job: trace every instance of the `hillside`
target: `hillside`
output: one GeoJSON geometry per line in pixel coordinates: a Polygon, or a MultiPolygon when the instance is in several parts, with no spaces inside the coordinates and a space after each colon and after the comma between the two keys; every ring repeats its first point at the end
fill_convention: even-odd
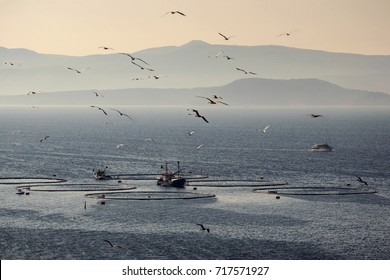
{"type": "Polygon", "coordinates": [[[150,64],[146,65],[137,60],[139,64],[155,71],[142,70],[137,66],[131,63],[131,59],[124,55],[116,53],[108,53],[77,57],[72,56],[40,54],[29,50],[0,48],[0,95],[26,94],[30,91],[39,91],[44,92],[86,90],[94,89],[98,90],[132,88],[182,88],[213,87],[222,86],[236,80],[251,77],[255,77],[267,79],[315,79],[324,80],[347,88],[390,93],[390,56],[380,56],[336,53],[312,50],[299,49],[277,46],[254,46],[214,45],[199,41],[193,41],[181,46],[170,46],[143,50],[133,54],[150,64]],[[256,76],[246,75],[236,69],[236,67],[255,72],[256,76]],[[89,69],[80,74],[67,68],[89,69]],[[160,79],[154,79],[151,75],[156,75],[160,79]],[[5,62],[14,62],[12,66],[5,62]],[[228,60],[225,55],[233,58],[228,60]]]}
{"type": "MultiPolygon", "coordinates": [[[[207,87],[175,89],[135,88],[97,91],[98,96],[95,95],[94,90],[51,92],[45,92],[32,95],[4,96],[0,98],[1,104],[14,105],[100,105],[161,106],[191,106],[208,105],[208,100],[196,96],[210,97],[214,94],[223,97],[223,101],[231,106],[377,106],[390,105],[390,95],[385,93],[348,89],[336,85],[328,82],[316,79],[293,79],[289,80],[249,78],[235,81],[220,87],[207,87]]],[[[221,104],[217,106],[225,106],[221,104]]]]}

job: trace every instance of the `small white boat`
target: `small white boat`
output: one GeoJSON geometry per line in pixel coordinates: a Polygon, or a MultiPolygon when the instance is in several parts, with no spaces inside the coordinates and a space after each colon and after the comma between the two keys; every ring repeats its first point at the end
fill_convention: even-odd
{"type": "Polygon", "coordinates": [[[157,185],[164,186],[175,187],[180,188],[184,188],[186,183],[186,179],[182,177],[180,173],[181,173],[179,162],[177,162],[178,164],[178,169],[177,171],[173,173],[168,170],[168,165],[166,161],[165,166],[165,168],[164,166],[165,171],[157,180],[157,185]]]}
{"type": "Polygon", "coordinates": [[[331,152],[333,149],[333,147],[332,147],[326,143],[324,144],[315,144],[310,147],[310,151],[327,152],[331,152]]]}

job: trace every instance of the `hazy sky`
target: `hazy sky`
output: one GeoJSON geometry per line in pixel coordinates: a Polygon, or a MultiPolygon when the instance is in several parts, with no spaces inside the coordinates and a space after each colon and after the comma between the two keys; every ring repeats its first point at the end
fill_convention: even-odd
{"type": "Polygon", "coordinates": [[[193,40],[202,40],[214,44],[263,45],[275,44],[309,49],[366,54],[390,54],[390,38],[389,34],[390,20],[390,0],[205,0],[0,0],[0,46],[11,48],[27,48],[42,53],[77,55],[85,55],[105,52],[99,46],[109,46],[118,51],[134,52],[142,49],[163,46],[181,45],[193,40]],[[179,15],[163,14],[172,10],[178,10],[188,15],[184,17],[179,15]],[[232,37],[228,42],[219,36],[218,31],[232,37]],[[289,36],[277,36],[281,33],[295,31],[289,36]]]}

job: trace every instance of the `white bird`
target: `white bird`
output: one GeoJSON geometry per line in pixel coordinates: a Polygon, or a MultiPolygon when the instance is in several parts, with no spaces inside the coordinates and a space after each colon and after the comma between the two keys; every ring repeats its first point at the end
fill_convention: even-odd
{"type": "Polygon", "coordinates": [[[268,125],[263,129],[262,130],[260,129],[257,130],[261,131],[259,130],[263,131],[261,132],[266,133],[267,129],[271,126],[269,125],[268,125]]]}
{"type": "Polygon", "coordinates": [[[202,144],[196,147],[197,150],[201,149],[204,145],[205,144],[202,144]]]}
{"type": "Polygon", "coordinates": [[[152,138],[148,138],[144,139],[145,143],[147,141],[150,141],[154,143],[157,142],[152,138]]]}
{"type": "Polygon", "coordinates": [[[191,136],[196,132],[194,131],[189,131],[188,134],[190,136],[191,136]]]}
{"type": "Polygon", "coordinates": [[[124,146],[124,144],[118,144],[116,147],[117,149],[124,146]]]}

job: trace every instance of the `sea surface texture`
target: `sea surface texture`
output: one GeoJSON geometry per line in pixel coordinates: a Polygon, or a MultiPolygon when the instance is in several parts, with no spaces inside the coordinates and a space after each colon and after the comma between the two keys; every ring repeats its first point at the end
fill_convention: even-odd
{"type": "Polygon", "coordinates": [[[61,260],[148,259],[272,259],[276,260],[333,259],[390,259],[390,110],[386,108],[271,108],[237,108],[209,105],[197,109],[210,123],[196,117],[187,107],[103,107],[107,114],[95,107],[0,107],[0,259],[57,259],[61,260]],[[188,183],[184,189],[158,186],[156,182],[166,161],[172,172],[177,171],[177,160],[188,183]],[[112,175],[113,180],[96,180],[92,171],[100,168],[112,175]],[[310,152],[311,145],[326,143],[334,148],[331,152],[310,152]],[[132,118],[121,115],[112,109],[118,109],[132,118]],[[311,118],[312,112],[324,117],[311,118]],[[210,231],[202,230],[200,224],[210,231]]]}

